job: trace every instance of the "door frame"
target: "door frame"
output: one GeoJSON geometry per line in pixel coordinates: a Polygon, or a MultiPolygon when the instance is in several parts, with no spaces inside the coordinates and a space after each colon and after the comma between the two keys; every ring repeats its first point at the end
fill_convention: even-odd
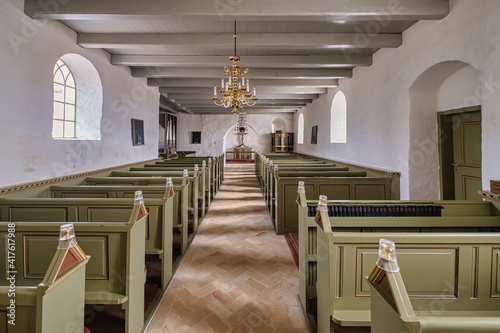
{"type": "Polygon", "coordinates": [[[453,160],[454,155],[453,150],[453,126],[451,120],[452,116],[465,113],[477,112],[481,112],[481,105],[474,106],[437,112],[438,130],[438,143],[439,165],[440,196],[441,200],[455,200],[455,188],[453,160]]]}

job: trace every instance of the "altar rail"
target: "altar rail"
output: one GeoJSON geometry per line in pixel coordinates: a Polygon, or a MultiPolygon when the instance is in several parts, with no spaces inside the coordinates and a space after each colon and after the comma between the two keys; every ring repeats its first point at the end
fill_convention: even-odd
{"type": "Polygon", "coordinates": [[[234,151],[226,151],[226,161],[254,161],[255,159],[255,151],[236,151],[232,150],[234,151]]]}

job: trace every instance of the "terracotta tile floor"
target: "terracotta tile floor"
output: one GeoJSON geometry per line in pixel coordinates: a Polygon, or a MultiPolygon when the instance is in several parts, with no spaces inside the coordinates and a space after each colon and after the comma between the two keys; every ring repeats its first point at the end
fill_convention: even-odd
{"type": "Polygon", "coordinates": [[[270,218],[261,194],[254,171],[254,164],[244,163],[236,163],[226,165],[224,181],[163,298],[148,328],[147,333],[218,332],[234,332],[238,333],[257,332],[308,332],[297,298],[298,290],[298,271],[284,237],[275,235],[270,218]]]}

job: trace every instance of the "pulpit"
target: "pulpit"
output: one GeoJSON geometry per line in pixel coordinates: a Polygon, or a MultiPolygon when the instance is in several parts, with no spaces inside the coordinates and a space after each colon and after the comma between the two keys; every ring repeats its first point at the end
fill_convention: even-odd
{"type": "Polygon", "coordinates": [[[271,138],[272,152],[293,152],[294,133],[287,133],[277,132],[275,133],[271,133],[271,138]]]}

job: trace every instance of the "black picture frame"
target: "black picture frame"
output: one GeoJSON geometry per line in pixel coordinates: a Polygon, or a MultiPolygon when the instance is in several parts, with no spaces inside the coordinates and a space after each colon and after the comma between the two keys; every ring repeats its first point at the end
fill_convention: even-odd
{"type": "Polygon", "coordinates": [[[311,144],[317,144],[317,138],[318,126],[312,126],[311,139],[311,144]]]}
{"type": "Polygon", "coordinates": [[[192,138],[191,143],[194,144],[201,144],[201,131],[193,131],[192,134],[192,138]]]}
{"type": "Polygon", "coordinates": [[[145,144],[144,135],[144,121],[139,119],[131,119],[132,127],[132,140],[133,146],[140,146],[145,144]]]}

